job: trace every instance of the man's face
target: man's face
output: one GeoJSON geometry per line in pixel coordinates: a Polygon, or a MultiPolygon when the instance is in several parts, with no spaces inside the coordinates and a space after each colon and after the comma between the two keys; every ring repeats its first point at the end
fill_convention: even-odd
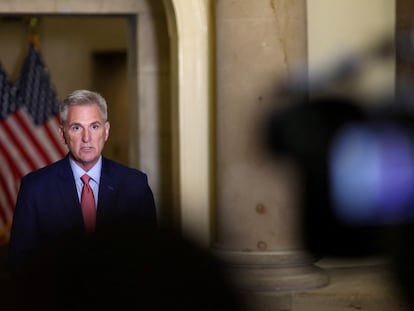
{"type": "Polygon", "coordinates": [[[69,106],[67,117],[67,121],[60,129],[61,136],[68,147],[72,158],[80,167],[87,171],[96,164],[102,152],[105,143],[109,136],[110,125],[108,121],[105,122],[102,117],[101,112],[97,104],[93,103],[85,105],[69,106]]]}

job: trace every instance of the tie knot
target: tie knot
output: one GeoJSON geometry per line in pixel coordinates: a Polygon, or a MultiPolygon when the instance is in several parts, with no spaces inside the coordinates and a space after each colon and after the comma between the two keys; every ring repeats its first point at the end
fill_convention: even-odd
{"type": "Polygon", "coordinates": [[[81,180],[85,183],[83,184],[88,184],[90,179],[92,178],[89,176],[90,175],[84,174],[81,178],[81,180]]]}

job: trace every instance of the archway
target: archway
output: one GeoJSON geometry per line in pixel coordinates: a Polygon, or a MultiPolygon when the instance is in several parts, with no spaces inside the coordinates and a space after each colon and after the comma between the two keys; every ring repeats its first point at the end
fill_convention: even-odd
{"type": "Polygon", "coordinates": [[[212,239],[212,227],[211,212],[212,208],[211,171],[211,165],[212,161],[210,139],[212,132],[211,127],[212,93],[211,75],[212,75],[210,62],[212,58],[211,47],[212,24],[210,16],[211,12],[211,1],[207,0],[198,1],[164,0],[169,28],[172,59],[172,79],[171,83],[172,89],[173,106],[177,108],[177,159],[175,167],[178,185],[176,189],[178,196],[177,201],[180,212],[180,225],[185,235],[195,239],[199,243],[204,246],[209,246],[212,239]]]}

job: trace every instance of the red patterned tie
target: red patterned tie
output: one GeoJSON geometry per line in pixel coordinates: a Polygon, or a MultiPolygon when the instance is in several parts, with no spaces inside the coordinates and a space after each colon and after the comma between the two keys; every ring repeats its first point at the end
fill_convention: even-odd
{"type": "Polygon", "coordinates": [[[84,184],[82,189],[81,200],[81,208],[83,216],[86,232],[90,233],[94,232],[96,223],[96,212],[95,201],[92,189],[89,185],[89,180],[92,178],[86,174],[81,177],[84,184]]]}

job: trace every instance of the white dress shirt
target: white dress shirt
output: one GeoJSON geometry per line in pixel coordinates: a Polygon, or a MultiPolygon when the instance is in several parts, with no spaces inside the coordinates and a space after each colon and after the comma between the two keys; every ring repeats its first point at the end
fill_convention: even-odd
{"type": "Polygon", "coordinates": [[[92,189],[94,196],[95,202],[95,206],[98,207],[98,199],[99,185],[101,173],[102,163],[102,155],[98,161],[89,171],[85,171],[77,165],[75,161],[70,158],[70,163],[72,170],[77,190],[78,197],[80,202],[82,187],[83,189],[83,182],[80,177],[86,174],[91,177],[89,184],[92,189]]]}

